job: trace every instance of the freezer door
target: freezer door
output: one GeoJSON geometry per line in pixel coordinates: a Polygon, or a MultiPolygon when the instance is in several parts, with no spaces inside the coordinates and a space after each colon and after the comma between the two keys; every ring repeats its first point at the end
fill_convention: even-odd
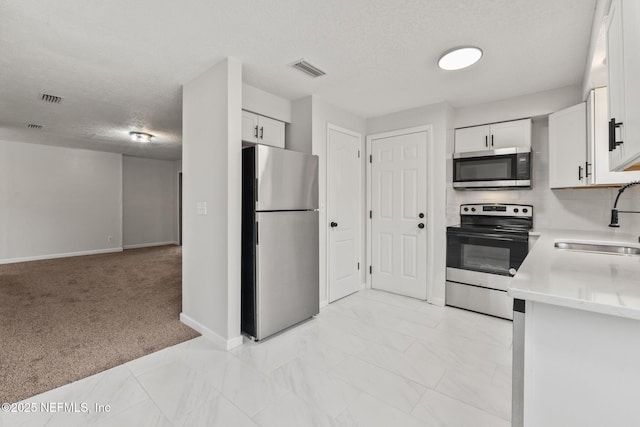
{"type": "Polygon", "coordinates": [[[256,211],[289,210],[312,210],[318,208],[318,156],[262,145],[257,145],[255,158],[256,164],[256,211]]]}
{"type": "Polygon", "coordinates": [[[318,234],[318,211],[289,211],[287,212],[262,212],[256,214],[258,229],[256,290],[257,322],[257,334],[256,339],[260,340],[319,313],[319,257],[318,234]]]}

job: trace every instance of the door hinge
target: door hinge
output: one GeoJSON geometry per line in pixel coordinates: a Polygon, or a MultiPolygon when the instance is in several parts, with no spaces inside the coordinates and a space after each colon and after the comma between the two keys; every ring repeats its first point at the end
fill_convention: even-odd
{"type": "Polygon", "coordinates": [[[369,218],[372,219],[372,210],[370,210],[369,213],[369,218]]]}
{"type": "Polygon", "coordinates": [[[371,276],[372,272],[372,266],[370,266],[369,269],[369,273],[371,276]]]}
{"type": "Polygon", "coordinates": [[[360,264],[358,261],[357,266],[358,271],[360,268],[360,264]]]}
{"type": "Polygon", "coordinates": [[[372,163],[372,155],[370,155],[369,158],[369,162],[372,163]]]}

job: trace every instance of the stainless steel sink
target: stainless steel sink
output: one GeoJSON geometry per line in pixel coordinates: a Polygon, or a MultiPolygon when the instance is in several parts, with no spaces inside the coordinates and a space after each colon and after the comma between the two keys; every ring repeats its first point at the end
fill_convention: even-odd
{"type": "Polygon", "coordinates": [[[570,241],[556,241],[554,245],[556,248],[560,249],[584,252],[600,253],[631,256],[640,256],[640,247],[633,246],[622,243],[609,243],[607,242],[593,243],[570,241]]]}

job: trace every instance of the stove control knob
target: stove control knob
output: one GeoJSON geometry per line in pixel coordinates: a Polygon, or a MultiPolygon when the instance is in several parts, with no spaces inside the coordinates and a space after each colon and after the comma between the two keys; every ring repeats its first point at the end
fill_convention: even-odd
{"type": "Polygon", "coordinates": [[[518,213],[519,211],[518,207],[517,209],[516,207],[514,210],[514,213],[518,213]]]}
{"type": "Polygon", "coordinates": [[[471,208],[471,211],[474,212],[476,211],[476,208],[471,208]]]}
{"type": "Polygon", "coordinates": [[[525,207],[523,210],[523,213],[527,213],[528,211],[527,207],[526,209],[525,207]]]}
{"type": "Polygon", "coordinates": [[[468,206],[467,208],[466,206],[464,209],[465,212],[468,212],[469,210],[468,206]]]}

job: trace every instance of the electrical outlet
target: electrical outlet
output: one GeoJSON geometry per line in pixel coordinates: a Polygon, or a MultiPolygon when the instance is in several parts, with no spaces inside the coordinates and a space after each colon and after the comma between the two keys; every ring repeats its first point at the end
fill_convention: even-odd
{"type": "Polygon", "coordinates": [[[112,236],[108,236],[108,242],[111,243],[113,239],[113,237],[112,236]]]}

